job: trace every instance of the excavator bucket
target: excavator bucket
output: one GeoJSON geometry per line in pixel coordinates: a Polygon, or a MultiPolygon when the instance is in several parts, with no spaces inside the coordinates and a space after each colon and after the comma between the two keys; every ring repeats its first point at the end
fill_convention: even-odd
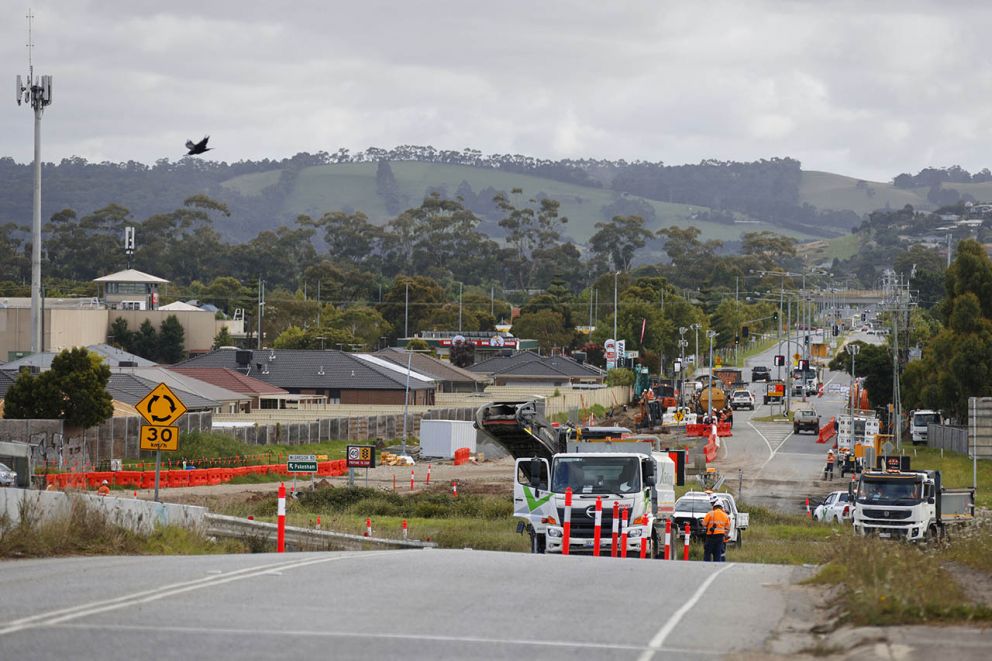
{"type": "Polygon", "coordinates": [[[537,410],[536,402],[532,400],[521,402],[501,402],[485,404],[477,411],[475,427],[504,448],[515,458],[539,457],[551,461],[553,455],[563,451],[558,430],[551,425],[537,410]]]}

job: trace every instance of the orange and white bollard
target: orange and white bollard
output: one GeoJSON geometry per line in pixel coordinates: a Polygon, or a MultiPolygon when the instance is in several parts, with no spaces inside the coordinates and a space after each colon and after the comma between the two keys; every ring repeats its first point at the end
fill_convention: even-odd
{"type": "Polygon", "coordinates": [[[285,552],[285,531],[286,509],[286,491],[284,483],[280,483],[278,491],[277,512],[277,552],[281,553],[285,552]]]}
{"type": "Polygon", "coordinates": [[[410,477],[410,491],[414,491],[415,487],[415,472],[413,468],[411,468],[410,477]]]}
{"type": "Polygon", "coordinates": [[[408,538],[408,527],[407,520],[403,518],[402,523],[402,534],[403,540],[407,540],[408,538]]]}
{"type": "Polygon", "coordinates": [[[811,512],[809,499],[808,496],[805,500],[805,506],[806,510],[807,518],[812,519],[812,512],[811,512]]]}
{"type": "Polygon", "coordinates": [[[618,557],[618,537],[620,513],[619,508],[619,503],[614,501],[613,508],[611,546],[611,557],[618,557]]]}
{"type": "Polygon", "coordinates": [[[562,555],[568,555],[570,550],[571,515],[572,503],[572,490],[569,486],[565,492],[565,502],[563,524],[562,555]]]}
{"type": "Polygon", "coordinates": [[[671,547],[672,525],[672,520],[667,518],[666,522],[664,554],[664,559],[667,560],[671,559],[671,547]]]}
{"type": "Polygon", "coordinates": [[[371,521],[370,517],[366,517],[366,529],[364,535],[366,537],[372,537],[372,528],[371,521]]]}
{"type": "Polygon", "coordinates": [[[316,529],[319,530],[321,529],[321,522],[320,515],[317,515],[316,520],[316,529]]]}
{"type": "Polygon", "coordinates": [[[430,485],[431,477],[431,465],[429,462],[427,469],[426,480],[425,482],[428,487],[430,485]]]}
{"type": "Polygon", "coordinates": [[[452,484],[452,491],[453,497],[458,497],[458,491],[457,482],[453,481],[452,484]]]}
{"type": "Polygon", "coordinates": [[[690,524],[687,522],[685,525],[684,548],[683,560],[689,561],[690,545],[690,524]]]}
{"type": "Polygon", "coordinates": [[[600,554],[601,532],[602,522],[602,496],[597,496],[595,509],[594,532],[594,538],[593,553],[594,557],[598,557],[600,554]]]}
{"type": "Polygon", "coordinates": [[[620,558],[627,558],[628,526],[628,511],[626,507],[621,508],[621,519],[620,526],[621,524],[620,543],[620,558]]]}

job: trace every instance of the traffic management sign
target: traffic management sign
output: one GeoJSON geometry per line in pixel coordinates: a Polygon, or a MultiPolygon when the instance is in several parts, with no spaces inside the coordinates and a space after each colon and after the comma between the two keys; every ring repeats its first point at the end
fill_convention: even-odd
{"type": "Polygon", "coordinates": [[[158,426],[169,426],[176,422],[188,409],[174,392],[165,383],[160,383],[136,405],[137,412],[146,420],[149,425],[158,426]]]}
{"type": "Polygon", "coordinates": [[[287,456],[287,468],[288,472],[314,473],[317,472],[317,460],[316,455],[294,455],[292,454],[287,456]]]}
{"type": "Polygon", "coordinates": [[[352,468],[375,468],[375,446],[365,446],[349,445],[347,448],[347,467],[352,468]]]}
{"type": "Polygon", "coordinates": [[[159,426],[142,426],[140,429],[140,449],[152,451],[177,451],[180,431],[178,426],[159,426]]]}

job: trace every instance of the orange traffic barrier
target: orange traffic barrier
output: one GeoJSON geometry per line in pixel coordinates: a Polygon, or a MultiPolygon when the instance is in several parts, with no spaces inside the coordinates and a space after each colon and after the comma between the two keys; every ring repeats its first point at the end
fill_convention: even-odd
{"type": "Polygon", "coordinates": [[[460,448],[455,450],[454,457],[454,465],[461,465],[468,462],[470,457],[470,450],[467,448],[460,448]]]}

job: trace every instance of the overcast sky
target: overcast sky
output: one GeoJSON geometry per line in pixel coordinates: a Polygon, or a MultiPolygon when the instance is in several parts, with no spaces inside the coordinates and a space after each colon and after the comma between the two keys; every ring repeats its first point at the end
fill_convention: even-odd
{"type": "Polygon", "coordinates": [[[972,171],[992,166],[992,2],[802,2],[622,1],[322,0],[4,0],[0,9],[0,90],[0,154],[27,163],[32,157],[31,111],[14,103],[14,77],[27,72],[26,18],[29,1],[34,11],[35,72],[54,75],[54,102],[43,119],[43,160],[52,161],[75,155],[94,161],[178,159],[186,139],[210,134],[216,160],[280,158],[299,152],[419,144],[448,149],[477,148],[486,153],[519,153],[548,158],[583,157],[694,163],[707,158],[744,161],[787,155],[801,160],[805,169],[831,171],[879,181],[924,167],[958,164],[972,171]]]}

